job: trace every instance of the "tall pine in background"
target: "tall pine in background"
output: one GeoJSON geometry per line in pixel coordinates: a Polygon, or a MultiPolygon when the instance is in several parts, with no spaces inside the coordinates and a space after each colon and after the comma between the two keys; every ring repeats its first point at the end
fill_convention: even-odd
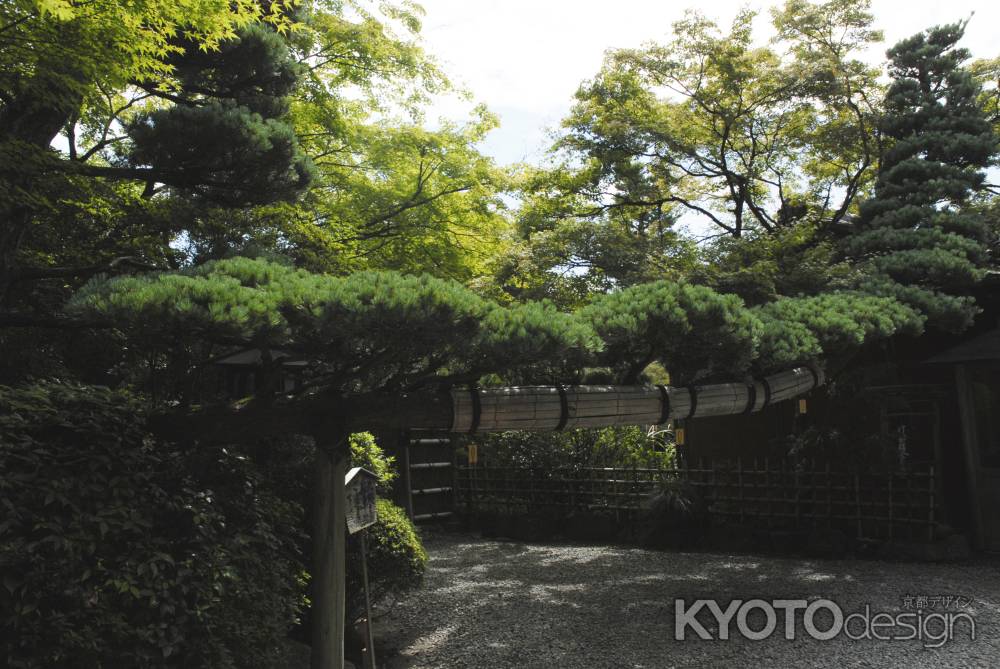
{"type": "Polygon", "coordinates": [[[894,297],[926,314],[929,326],[948,331],[960,331],[970,325],[978,311],[967,290],[980,279],[987,256],[984,221],[964,204],[983,185],[984,172],[997,150],[997,139],[977,99],[981,90],[969,71],[962,67],[970,52],[955,46],[964,33],[964,23],[935,27],[904,40],[888,51],[892,81],[887,93],[882,128],[884,151],[873,198],[861,205],[858,232],[847,241],[846,253],[864,262],[870,273],[865,282],[867,291],[894,297]]]}
{"type": "Polygon", "coordinates": [[[169,244],[182,230],[176,229],[177,217],[168,213],[153,221],[159,208],[179,202],[231,208],[294,199],[309,185],[315,170],[300,147],[289,116],[290,95],[305,69],[289,46],[294,18],[284,3],[213,2],[199,4],[199,11],[160,1],[135,6],[111,2],[69,3],[59,12],[32,7],[33,3],[6,3],[0,10],[0,64],[5,73],[0,78],[0,304],[4,311],[48,311],[25,297],[36,280],[85,277],[117,257],[128,256],[136,262],[160,265],[172,254],[169,244]],[[145,246],[129,241],[137,238],[150,240],[145,246]]]}
{"type": "Polygon", "coordinates": [[[289,97],[304,68],[290,51],[286,38],[270,26],[259,22],[241,30],[237,37],[222,43],[217,51],[204,51],[194,43],[183,43],[183,52],[171,60],[179,90],[164,93],[155,82],[139,82],[138,86],[149,95],[164,97],[173,104],[147,109],[124,122],[131,142],[125,144],[117,157],[134,171],[124,170],[123,177],[143,179],[151,191],[160,184],[179,193],[224,206],[238,207],[296,197],[309,184],[313,173],[312,163],[303,153],[288,117],[289,97]]]}

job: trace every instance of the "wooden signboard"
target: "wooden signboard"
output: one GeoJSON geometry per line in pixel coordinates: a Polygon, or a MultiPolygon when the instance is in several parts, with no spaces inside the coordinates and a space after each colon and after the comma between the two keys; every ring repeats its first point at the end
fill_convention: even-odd
{"type": "MultiPolygon", "coordinates": [[[[372,525],[377,521],[376,498],[377,476],[366,469],[354,467],[345,476],[346,521],[348,532],[354,534],[372,525]]],[[[366,669],[376,669],[375,660],[368,578],[365,533],[361,533],[360,541],[365,606],[365,646],[363,650],[363,658],[366,669]]]]}
{"type": "Polygon", "coordinates": [[[353,534],[377,522],[376,497],[377,476],[368,470],[358,467],[354,467],[345,476],[346,518],[348,533],[353,534]]]}

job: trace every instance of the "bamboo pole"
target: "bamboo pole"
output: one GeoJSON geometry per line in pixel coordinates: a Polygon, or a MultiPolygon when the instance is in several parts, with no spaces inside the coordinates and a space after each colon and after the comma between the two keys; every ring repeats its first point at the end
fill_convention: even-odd
{"type": "Polygon", "coordinates": [[[460,389],[450,390],[453,415],[449,425],[436,427],[469,433],[514,430],[554,431],[569,428],[664,424],[667,420],[757,412],[774,403],[794,398],[824,383],[822,372],[810,367],[798,367],[749,383],[723,383],[679,388],[664,386],[526,386],[460,389]]]}

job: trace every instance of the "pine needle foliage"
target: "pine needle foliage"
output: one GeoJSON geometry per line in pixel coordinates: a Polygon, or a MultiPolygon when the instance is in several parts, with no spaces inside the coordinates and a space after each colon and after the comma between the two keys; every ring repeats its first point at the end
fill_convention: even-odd
{"type": "Polygon", "coordinates": [[[888,52],[893,80],[887,92],[881,130],[888,147],[883,156],[874,197],[860,207],[859,231],[844,244],[848,254],[868,267],[867,291],[896,298],[925,314],[929,325],[947,331],[960,331],[970,326],[978,310],[967,290],[982,277],[987,258],[984,221],[967,205],[969,198],[983,186],[985,169],[997,152],[997,139],[981,103],[981,89],[971,71],[962,67],[970,52],[957,46],[966,25],[962,23],[935,27],[901,41],[888,52]]]}

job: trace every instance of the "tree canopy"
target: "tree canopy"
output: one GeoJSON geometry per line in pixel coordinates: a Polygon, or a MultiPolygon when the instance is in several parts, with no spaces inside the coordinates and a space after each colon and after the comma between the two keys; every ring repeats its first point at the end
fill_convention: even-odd
{"type": "Polygon", "coordinates": [[[833,0],[819,5],[792,1],[772,17],[778,36],[774,46],[758,46],[752,28],[754,12],[741,11],[727,33],[701,14],[692,12],[673,26],[673,37],[667,44],[610,51],[602,70],[576,93],[577,102],[555,147],[569,158],[560,168],[567,175],[560,185],[590,205],[576,209],[583,216],[619,210],[632,217],[666,220],[681,214],[704,220],[720,232],[738,237],[750,230],[772,231],[806,219],[829,225],[841,220],[868,179],[878,151],[872,135],[877,72],[857,59],[860,51],[879,38],[866,5],[833,0]]]}
{"type": "Polygon", "coordinates": [[[983,169],[990,165],[997,151],[997,137],[980,102],[981,90],[970,71],[960,67],[970,54],[956,45],[964,31],[964,23],[934,28],[900,42],[888,52],[893,80],[886,95],[886,112],[880,125],[888,146],[881,163],[873,197],[860,207],[859,231],[847,240],[848,253],[869,263],[874,276],[866,280],[870,290],[895,297],[925,313],[931,323],[943,329],[960,331],[970,326],[977,311],[972,298],[961,293],[980,279],[987,261],[984,222],[978,212],[964,206],[985,181],[983,169]]]}
{"type": "MultiPolygon", "coordinates": [[[[0,529],[19,533],[0,557],[18,579],[0,599],[0,616],[52,646],[40,662],[170,665],[275,664],[276,643],[303,606],[300,523],[312,499],[303,482],[319,462],[328,474],[344,463],[352,429],[412,427],[417,411],[396,411],[414,396],[450,416],[442,391],[460,384],[736,382],[808,362],[840,371],[865,351],[891,357],[891,338],[970,327],[978,311],[972,293],[1000,249],[1000,204],[985,174],[998,158],[997,59],[968,63],[960,24],[931,28],[890,48],[887,63],[872,64],[865,56],[880,39],[868,2],[789,0],[770,13],[773,40],[753,34],[755,13],[744,9],[728,27],[689,11],[663,43],[610,51],[594,77],[582,82],[543,164],[500,167],[481,148],[499,118],[482,104],[461,120],[428,119],[436,94],[460,93],[420,42],[422,10],[412,2],[213,0],[13,0],[0,4],[0,405],[0,458],[13,473],[0,483],[14,514],[0,529]],[[251,396],[223,398],[205,389],[215,361],[246,348],[260,354],[251,396]],[[303,364],[294,390],[278,381],[286,355],[303,364]],[[58,521],[42,526],[38,506],[60,508],[58,521]],[[38,556],[55,566],[51,583],[39,577],[38,556]],[[84,639],[63,625],[68,619],[94,633],[84,639]],[[213,557],[194,565],[191,545],[213,557]]],[[[419,544],[401,511],[382,503],[385,520],[373,545],[394,583],[413,583],[424,564],[419,544]]],[[[388,472],[374,442],[355,442],[354,458],[388,472]]],[[[33,643],[24,636],[15,640],[18,654],[33,643]]]]}
{"type": "Polygon", "coordinates": [[[433,379],[442,382],[474,382],[482,374],[524,371],[534,366],[557,370],[562,363],[579,365],[600,342],[586,325],[542,302],[504,307],[479,296],[454,281],[388,272],[360,272],[344,277],[318,275],[261,260],[238,258],[211,262],[180,273],[153,274],[96,281],[84,288],[67,307],[72,315],[110,320],[155,347],[168,346],[179,339],[218,341],[265,347],[285,347],[319,361],[317,383],[338,393],[414,389],[433,379]]]}
{"type": "Polygon", "coordinates": [[[4,74],[0,76],[0,218],[0,296],[17,277],[18,255],[31,222],[72,193],[80,177],[137,180],[151,191],[159,183],[190,189],[200,186],[217,194],[266,167],[279,192],[285,180],[301,185],[306,180],[306,168],[296,153],[294,137],[275,117],[280,114],[280,99],[293,79],[293,70],[275,64],[283,58],[282,34],[290,31],[293,21],[285,3],[229,2],[147,2],[127,5],[102,1],[83,3],[54,1],[4,3],[0,39],[4,74]],[[68,154],[54,151],[49,145],[65,130],[68,154]],[[257,163],[250,170],[234,174],[232,159],[257,163]],[[201,142],[213,141],[214,152],[201,151],[201,142]],[[220,59],[198,56],[210,52],[220,59]]]}
{"type": "Polygon", "coordinates": [[[720,294],[707,287],[665,281],[639,285],[596,298],[576,314],[562,313],[546,302],[531,302],[507,307],[483,298],[453,281],[402,275],[389,271],[356,273],[346,277],[318,275],[261,260],[236,259],[211,262],[182,272],[93,280],[66,308],[71,316],[114,323],[147,348],[160,351],[183,342],[211,341],[291,350],[317,361],[315,385],[338,394],[411,390],[430,384],[474,383],[487,373],[512,380],[554,381],[577,377],[587,365],[608,366],[620,382],[637,383],[648,365],[659,361],[679,383],[735,377],[851,353],[870,341],[903,333],[918,334],[923,324],[921,314],[889,298],[844,292],[809,298],[785,298],[751,310],[738,296],[720,294]]]}
{"type": "MultiPolygon", "coordinates": [[[[791,1],[771,13],[775,39],[762,45],[752,33],[753,12],[741,12],[727,32],[693,12],[676,25],[669,43],[611,52],[600,72],[582,86],[555,146],[556,165],[510,172],[500,169],[476,147],[497,120],[482,106],[466,122],[424,127],[423,103],[451,85],[418,43],[420,8],[330,4],[207,5],[184,17],[156,4],[125,8],[161,31],[129,44],[110,41],[95,53],[76,93],[41,96],[33,104],[62,109],[61,122],[36,142],[36,169],[4,171],[9,202],[6,286],[9,323],[112,327],[130,353],[101,352],[102,379],[134,382],[138,351],[147,351],[186,388],[204,363],[226,346],[286,347],[317,362],[311,384],[339,394],[407,389],[484,379],[576,378],[595,365],[634,383],[654,361],[683,382],[738,375],[845,354],[876,339],[919,332],[924,324],[966,327],[973,312],[965,291],[988,261],[981,225],[969,204],[997,147],[990,126],[990,93],[976,83],[989,75],[989,60],[964,69],[960,26],[937,28],[903,42],[889,52],[892,84],[882,92],[877,69],[859,60],[862,51],[881,38],[866,4],[791,1]],[[689,216],[700,216],[724,235],[702,246],[677,228],[689,216]],[[936,178],[914,187],[915,173],[936,178]]],[[[46,4],[11,7],[10,28],[40,74],[50,45],[30,31],[76,30],[84,41],[90,26],[111,20],[115,5],[46,4]]],[[[12,80],[2,106],[10,151],[21,145],[15,113],[33,92],[12,80]]],[[[62,357],[67,341],[45,335],[39,341],[62,357]]],[[[25,340],[7,332],[0,343],[15,351],[25,340]]]]}

